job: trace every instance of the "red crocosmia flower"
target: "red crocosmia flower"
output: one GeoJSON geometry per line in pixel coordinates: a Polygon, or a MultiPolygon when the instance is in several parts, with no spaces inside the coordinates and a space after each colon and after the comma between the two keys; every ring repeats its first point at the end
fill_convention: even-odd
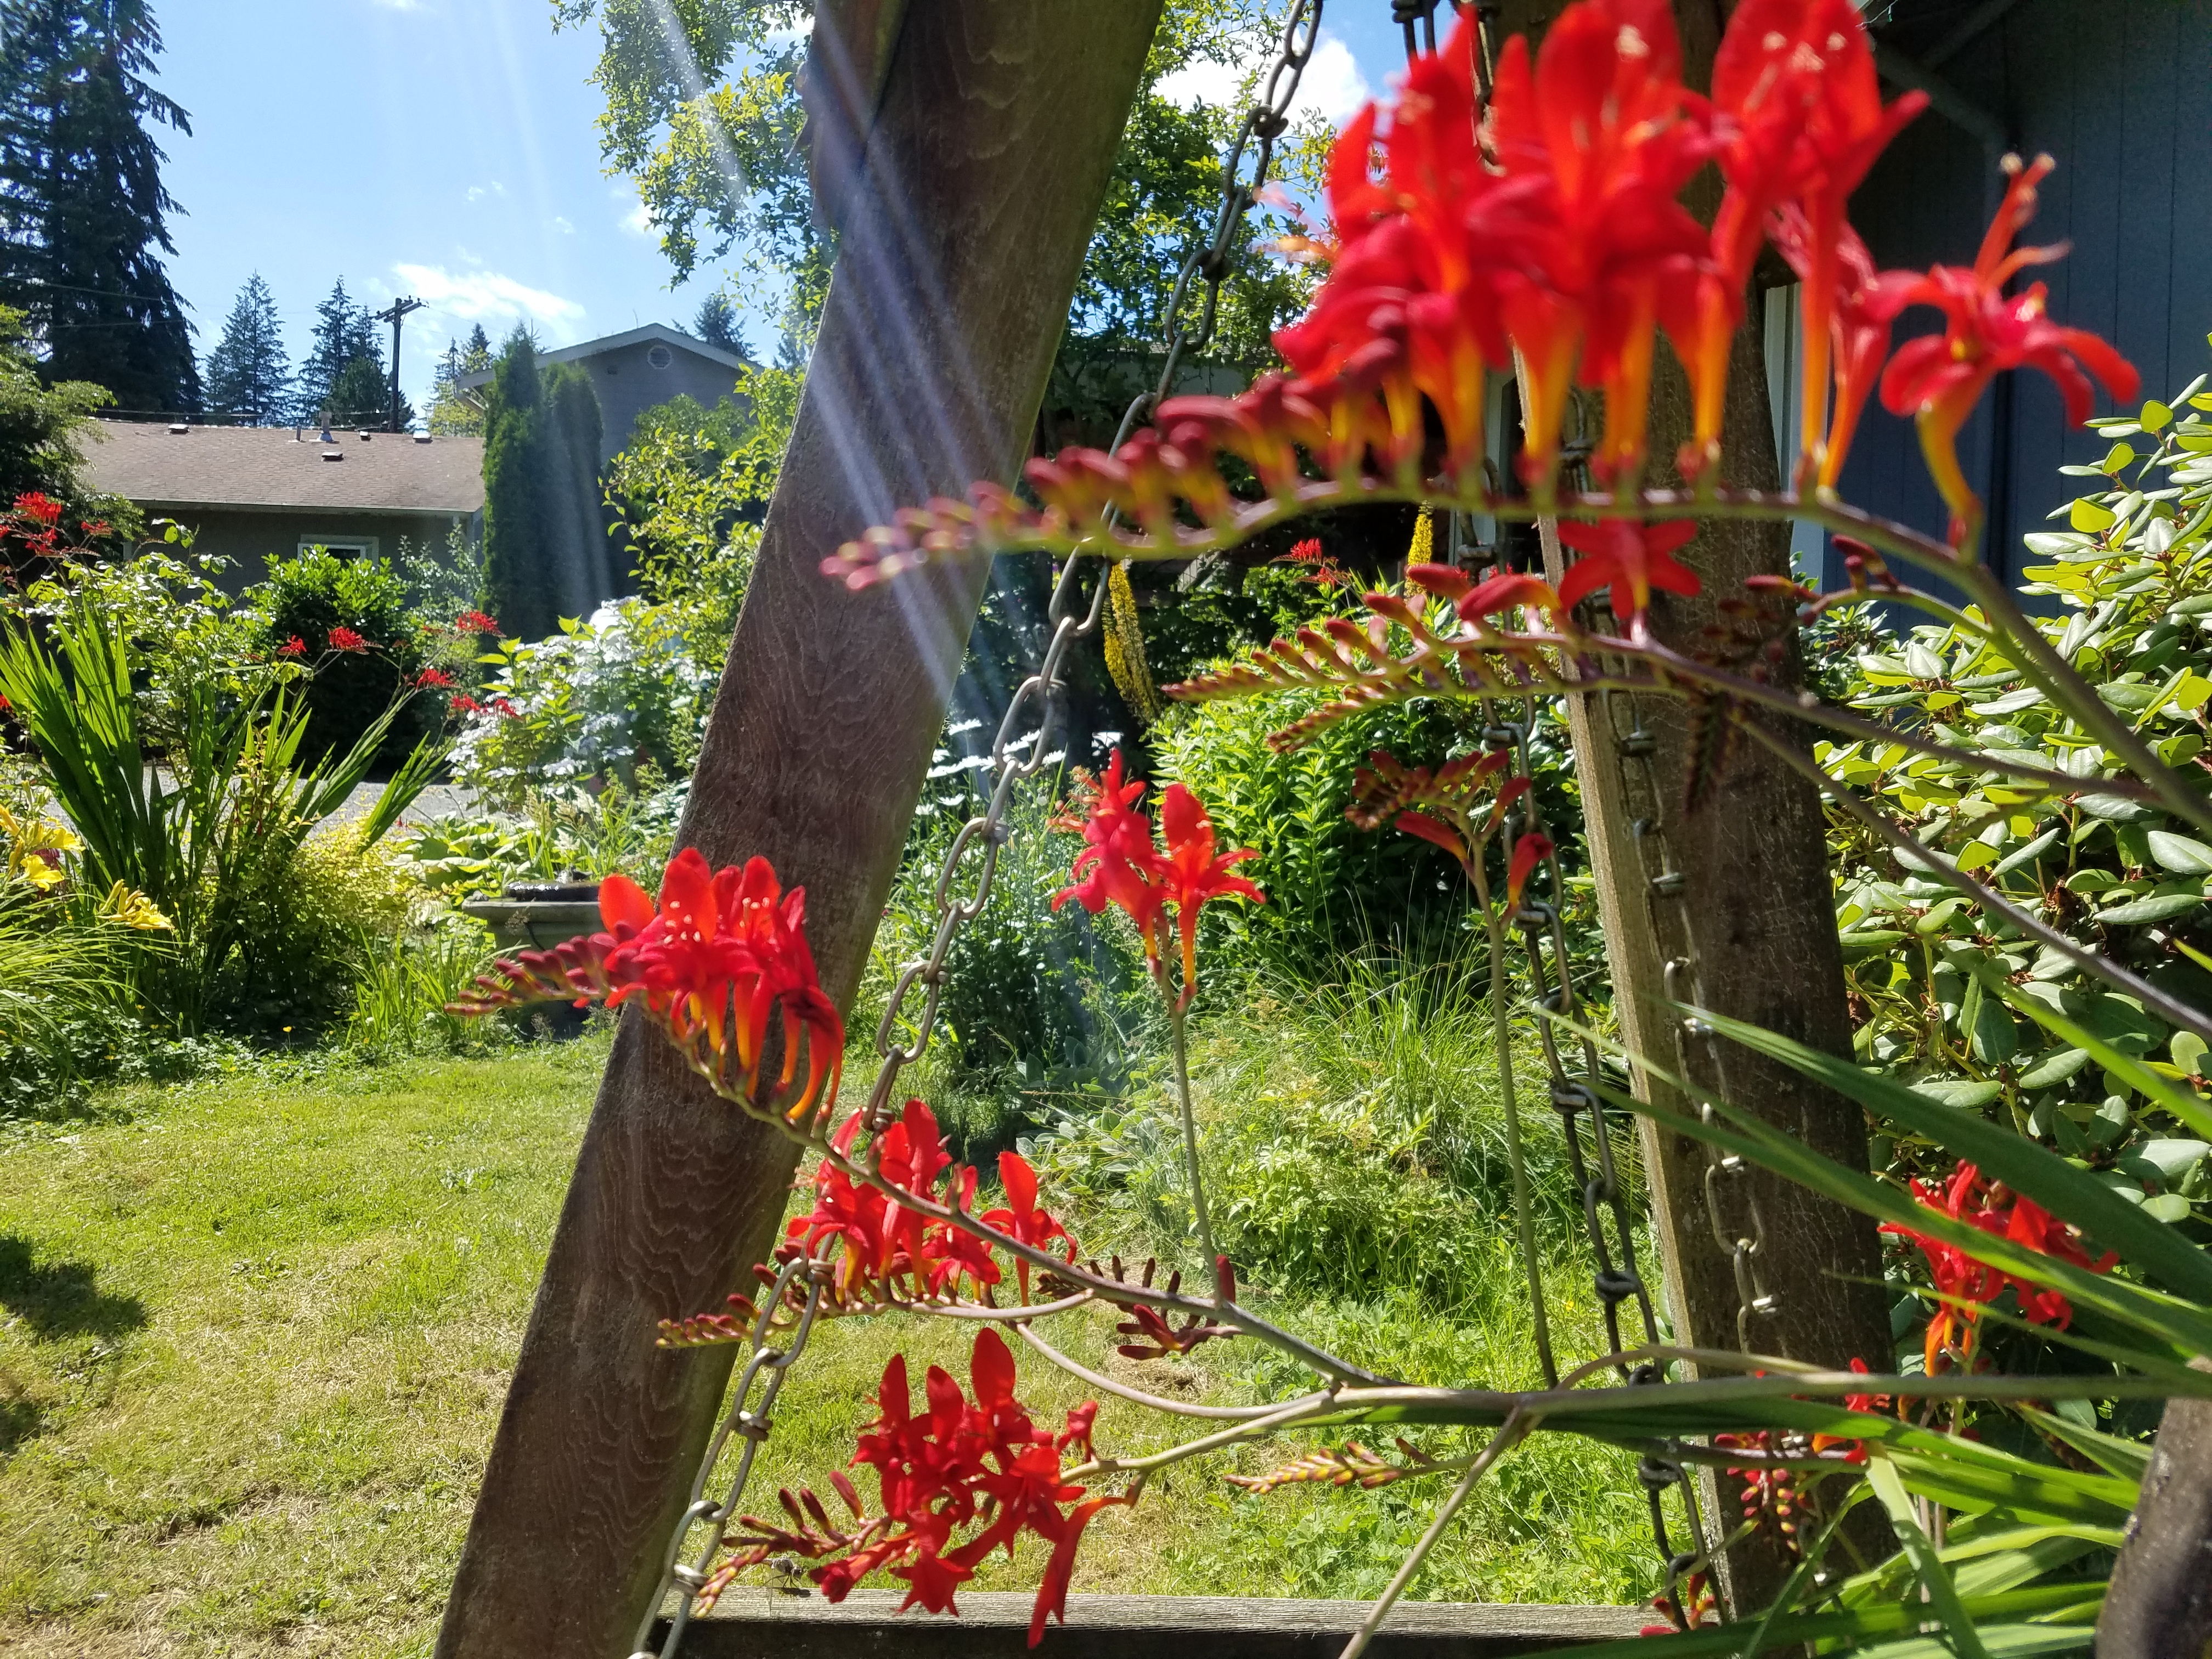
{"type": "Polygon", "coordinates": [[[1709,235],[1674,196],[1708,157],[1712,146],[1703,103],[1680,84],[1680,52],[1668,0],[1578,0],[1549,27],[1532,71],[1524,37],[1509,41],[1497,68],[1492,127],[1505,183],[1468,211],[1471,231],[1513,251],[1522,269],[1503,284],[1505,328],[1525,360],[1528,442],[1522,469],[1532,487],[1545,488],[1553,474],[1569,386],[1575,381],[1605,391],[1606,426],[1593,465],[1604,477],[1631,480],[1643,461],[1656,325],[1662,307],[1681,308],[1673,293],[1694,290],[1709,235]]]}
{"type": "Polygon", "coordinates": [[[1686,520],[1649,525],[1614,518],[1594,523],[1564,521],[1559,525],[1559,541],[1583,555],[1566,573],[1558,586],[1558,604],[1568,611],[1601,586],[1609,589],[1612,609],[1624,621],[1642,617],[1648,610],[1651,590],[1656,587],[1680,595],[1694,596],[1701,591],[1698,576],[1671,556],[1697,534],[1696,522],[1686,520]]]}
{"type": "Polygon", "coordinates": [[[1116,749],[1096,789],[1083,832],[1087,845],[1077,858],[1072,872],[1076,884],[1054,895],[1051,908],[1056,909],[1072,897],[1093,915],[1112,904],[1122,908],[1137,927],[1150,960],[1157,963],[1160,951],[1157,928],[1164,892],[1155,884],[1164,863],[1154,848],[1151,823],[1132,805],[1144,794],[1145,784],[1141,778],[1123,779],[1123,755],[1116,749]]]}
{"type": "Polygon", "coordinates": [[[878,1470],[883,1516],[850,1554],[811,1571],[829,1601],[838,1601],[868,1572],[886,1569],[909,1585],[902,1606],[957,1613],[954,1594],[983,1558],[1002,1545],[1012,1553],[1019,1534],[1031,1532],[1054,1547],[1035,1603],[1029,1644],[1036,1646],[1049,1616],[1064,1617],[1066,1586],[1082,1532],[1097,1510],[1122,1498],[1091,1498],[1061,1478],[1066,1455],[1089,1458],[1096,1402],[1071,1410],[1060,1436],[1042,1433],[1014,1395],[1015,1365],[1002,1338],[987,1328],[975,1338],[970,1365],[972,1399],[948,1373],[932,1366],[925,1379],[923,1412],[915,1413],[903,1355],[887,1364],[877,1398],[879,1415],[860,1436],[853,1462],[878,1470]],[[956,1548],[952,1534],[978,1522],[982,1529],[956,1548]]]}
{"type": "MultiPolygon", "coordinates": [[[[1923,1252],[1936,1291],[1946,1298],[1931,1316],[1924,1346],[1925,1367],[1931,1376],[1945,1369],[1953,1353],[1971,1362],[1982,1308],[2009,1287],[2014,1291],[2025,1321],[2065,1329],[2070,1322],[2071,1305],[2060,1292],[1980,1261],[1966,1250],[1899,1223],[1884,1223],[1881,1231],[1909,1239],[1923,1252]]],[[[1914,1195],[1926,1207],[1984,1231],[2092,1272],[2107,1273],[2118,1259],[2113,1252],[2093,1261],[2079,1243],[2079,1235],[2031,1200],[1986,1182],[1975,1164],[1962,1163],[1947,1182],[1912,1182],[1914,1195]]]]}
{"type": "Polygon", "coordinates": [[[329,649],[347,653],[359,653],[366,652],[369,647],[368,643],[363,636],[349,627],[342,624],[331,629],[328,637],[329,649]]]}
{"type": "Polygon", "coordinates": [[[483,704],[471,696],[460,693],[449,700],[449,709],[452,713],[466,715],[480,714],[488,712],[483,704]]]}
{"type": "Polygon", "coordinates": [[[276,655],[296,658],[305,656],[307,648],[303,638],[297,634],[289,637],[284,645],[278,647],[276,655]]]}
{"type": "Polygon", "coordinates": [[[41,492],[33,491],[16,495],[13,507],[16,514],[42,525],[51,526],[58,524],[64,513],[64,505],[41,492]]]}
{"type": "Polygon", "coordinates": [[[1283,562],[1315,565],[1325,562],[1327,558],[1322,544],[1318,538],[1307,538],[1294,544],[1286,555],[1283,556],[1283,562]]]}
{"type": "Polygon", "coordinates": [[[1522,906],[1523,892],[1529,879],[1540,865],[1553,854],[1555,849],[1549,837],[1540,832],[1532,832],[1521,836],[1515,842],[1508,870],[1506,894],[1509,910],[1517,911],[1522,906]]]}
{"type": "Polygon", "coordinates": [[[1195,941],[1199,915],[1203,904],[1218,897],[1233,896],[1263,904],[1266,896],[1249,880],[1227,873],[1235,865],[1259,855],[1255,849],[1242,848],[1217,855],[1215,831],[1205,808],[1184,785],[1170,784],[1161,799],[1160,826],[1166,852],[1161,886],[1175,907],[1181,942],[1183,978],[1182,1000],[1186,1005],[1195,994],[1195,941]]]}
{"type": "Polygon", "coordinates": [[[1971,270],[1937,264],[1903,294],[1905,302],[1934,306],[1945,313],[1945,332],[1909,341],[1896,352],[1881,380],[1881,401],[1893,413],[1915,413],[1924,456],[1952,516],[1952,542],[1963,550],[1978,532],[1983,505],[1964,477],[1954,451],[1957,434],[1992,378],[1999,372],[2027,366],[2039,369],[2059,386],[2069,422],[2079,426],[2090,415],[2094,395],[2084,367],[2119,401],[2131,400],[2139,391],[2139,374],[2112,347],[2093,333],[2055,325],[2045,317],[2046,289],[2039,283],[2017,295],[2007,295],[2003,287],[2021,268],[2060,258],[2063,247],[2013,249],[2014,240],[2035,214],[2038,183],[2056,164],[2045,155],[2025,167],[2016,155],[2005,158],[2011,183],[1971,270]]]}
{"type": "Polygon", "coordinates": [[[757,1098],[761,1062],[771,1014],[781,1009],[785,1050],[778,1088],[791,1085],[804,1047],[810,1073],[787,1113],[795,1120],[835,1099],[843,1041],[842,1020],[819,983],[804,933],[804,890],[784,893],[765,859],[713,872],[696,849],[687,848],[669,862],[657,907],[628,880],[602,882],[601,910],[611,931],[496,963],[453,1011],[471,1014],[533,1001],[605,996],[611,1006],[639,1000],[692,1066],[726,1095],[757,1098]]]}
{"type": "Polygon", "coordinates": [[[1471,621],[1516,608],[1534,608],[1558,614],[1562,609],[1559,595],[1540,578],[1521,573],[1501,572],[1485,580],[1458,599],[1456,607],[1462,618],[1471,621]]]}
{"type": "Polygon", "coordinates": [[[503,696],[495,696],[490,702],[488,710],[504,719],[514,720],[521,718],[521,712],[512,702],[503,696]]]}
{"type": "MultiPolygon", "coordinates": [[[[1074,1260],[1075,1244],[1060,1222],[1038,1205],[1039,1184],[1033,1167],[1016,1152],[1000,1152],[998,1167],[1007,1201],[1005,1206],[985,1212],[981,1218],[985,1224],[1031,1247],[1044,1249],[1054,1239],[1061,1241],[1067,1261],[1074,1260]]],[[[1029,1295],[1029,1262],[1017,1258],[1016,1273],[1024,1302],[1029,1295]]]]}
{"type": "Polygon", "coordinates": [[[1926,106],[1926,94],[1911,91],[1884,107],[1872,52],[1857,8],[1848,0],[1745,0],[1734,11],[1717,55],[1712,83],[1720,168],[1728,185],[1711,234],[1714,282],[1702,296],[1700,320],[1692,337],[1676,337],[1693,385],[1695,442],[1701,455],[1717,453],[1729,335],[1741,318],[1743,294],[1759,244],[1777,209],[1794,208],[1804,223],[1802,452],[1808,477],[1820,469],[1830,379],[1829,353],[1848,199],[1897,132],[1926,106]]]}
{"type": "MultiPolygon", "coordinates": [[[[1812,483],[1825,489],[1835,487],[1867,399],[1872,396],[1890,346],[1893,322],[1917,279],[1916,272],[1879,272],[1862,239],[1846,224],[1837,238],[1830,276],[1836,285],[1830,325],[1834,401],[1814,461],[1802,464],[1812,483]]],[[[1774,213],[1770,228],[1775,246],[1808,285],[1814,280],[1810,226],[1800,209],[1786,205],[1774,213]]],[[[1802,475],[1796,482],[1802,489],[1808,480],[1802,475]]],[[[1801,395],[1811,397],[1810,384],[1801,395]]]]}
{"type": "Polygon", "coordinates": [[[428,689],[449,689],[457,683],[453,675],[447,672],[435,667],[423,669],[416,677],[414,684],[418,687],[428,689]]]}
{"type": "Polygon", "coordinates": [[[481,610],[469,609],[459,613],[453,623],[454,631],[459,634],[497,634],[500,630],[497,622],[481,610]]]}

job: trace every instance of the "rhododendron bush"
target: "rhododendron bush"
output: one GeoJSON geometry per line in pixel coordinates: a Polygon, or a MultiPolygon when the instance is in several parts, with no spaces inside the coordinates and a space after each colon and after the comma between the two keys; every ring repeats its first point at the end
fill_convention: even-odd
{"type": "MultiPolygon", "coordinates": [[[[2102,340],[2052,320],[2027,271],[2057,251],[2018,246],[2050,162],[2008,161],[2003,199],[1971,264],[1882,271],[1846,220],[1848,197],[1923,99],[1881,102],[1868,39],[1849,0],[1744,0],[1733,10],[1707,98],[1686,88],[1670,8],[1661,0],[1577,0],[1534,51],[1516,39],[1488,65],[1474,13],[1343,132],[1328,175],[1327,276],[1310,313],[1276,337],[1287,368],[1235,397],[1176,397],[1115,453],[1070,449],[1028,467],[1036,505],[994,485],[908,510],[828,560],[824,574],[861,588],[933,562],[1010,550],[1112,559],[1190,558],[1328,503],[1396,499],[1556,527],[1548,572],[1413,563],[1402,586],[1170,692],[1191,700],[1316,690],[1327,698],[1278,742],[1387,702],[1584,697],[1617,690],[1688,700],[1700,733],[1687,810],[1746,744],[1780,757],[2013,938],[2054,949],[2181,1030],[2212,1038],[2212,1020],[2171,988],[2077,944],[1819,770],[1775,715],[1906,757],[1955,756],[1957,733],[1826,703],[1784,678],[1801,626],[1875,601],[1930,614],[2074,724],[2103,793],[2212,835],[2212,806],[2032,624],[1979,550],[1982,512],[1955,454],[1961,426],[1998,373],[2027,368],[2056,380],[2077,422],[2098,386],[2132,398],[2136,374],[2102,340]],[[1747,491],[1720,476],[1728,361],[1756,259],[1771,247],[1804,284],[1801,455],[1787,490],[1747,491]],[[1835,484],[1869,399],[1913,417],[1948,521],[1914,530],[1842,501],[1835,484]],[[1780,576],[1708,593],[1698,537],[1729,519],[1822,524],[1848,551],[1846,585],[1830,594],[1780,576]],[[1648,490],[1653,366],[1662,337],[1688,376],[1690,428],[1670,462],[1682,489],[1648,490]],[[1493,379],[1511,375],[1527,416],[1516,477],[1504,476],[1485,424],[1493,379]],[[1719,619],[1687,647],[1661,638],[1661,606],[1701,596],[1719,619]],[[1708,167],[1724,185],[1710,225],[1680,196],[1708,167]],[[1892,351],[1893,320],[1917,306],[1942,325],[1892,351]],[[1602,403],[1595,440],[1569,444],[1571,410],[1602,403]],[[1939,576],[1965,603],[1907,586],[1900,568],[1939,576]]],[[[1533,1432],[1567,1431],[1644,1452],[1654,1516],[1679,1463],[1728,1470],[1740,1515],[1711,1516],[1666,1564],[1662,1629],[1703,1623],[1720,1553],[1764,1532],[1796,1568],[1755,1642],[1855,1641],[2094,1611],[2097,1584],[2022,1584],[2112,1542],[2142,1465],[2081,1402],[2212,1393],[2180,1360],[2212,1350],[2212,1262],[2196,1237],[2021,1133],[1759,1029],[1705,1015],[1718,1037],[1760,1051],[1859,1102],[1885,1129],[1944,1149],[1956,1172],[1909,1190],[1831,1162],[1741,1107],[1675,1079],[1699,1116],[1632,1101],[1594,1072],[1589,1091],[1870,1214],[1927,1263],[1935,1304],[1921,1370],[1903,1375],[1650,1343],[1565,1372],[1537,1393],[1410,1386],[1295,1336],[1252,1310],[1210,1227],[1184,1052],[1208,904],[1266,904],[1264,864],[1219,841],[1204,801],[1173,785],[1152,805],[1119,755],[1081,803],[1084,845],[1058,901],[1127,918],[1171,1030],[1194,1254],[1167,1278],[1090,1260],[1019,1153],[984,1172],[956,1163],[926,1102],[839,1103],[844,1032],[807,951],[804,904],[761,860],[716,872],[688,850],[668,866],[656,899],[620,878],[602,889],[605,933],[501,965],[471,1006],[592,996],[638,1006],[725,1098],[807,1147],[811,1201],[762,1273],[776,1293],[718,1313],[670,1310],[670,1346],[757,1341],[823,1316],[902,1310],[977,1322],[968,1379],[890,1365],[852,1461],[876,1489],[828,1470],[836,1500],[784,1493],[782,1518],[748,1516],[707,1597],[747,1568],[789,1555],[834,1599],[878,1571],[906,1585],[905,1603],[946,1612],[984,1557],[1031,1534],[1045,1560],[1031,1638],[1062,1606],[1079,1540],[1103,1506],[1135,1503],[1153,1472],[1228,1445],[1297,1431],[1324,1441],[1251,1487],[1455,1479],[1435,1522],[1352,1647],[1359,1649],[1476,1480],[1533,1432]],[[1048,1425],[1018,1401],[1006,1332],[1127,1404],[1190,1414],[1182,1402],[1076,1365],[1036,1328],[1097,1304],[1119,1310],[1122,1354],[1140,1367],[1223,1339],[1267,1344],[1310,1372],[1310,1390],[1248,1408],[1207,1408],[1208,1431],[1165,1451],[1122,1456],[1095,1404],[1048,1425]],[[1943,1511],[1977,1510],[1984,1556],[2015,1522],[2046,1553],[1961,1589],[1942,1564],[1943,1511]],[[1822,1565],[1844,1515],[1864,1498],[1884,1511],[1905,1553],[1854,1576],[1822,1565]],[[2021,1378],[1990,1368],[1988,1333],[2009,1323],[2074,1346],[2081,1370],[2021,1378]],[[1447,1456],[1401,1438],[1394,1459],[1348,1435],[1486,1426],[1480,1450],[1447,1456]],[[2033,1434],[2001,1445],[1971,1439],[1969,1401],[2014,1402],[2033,1434]]],[[[1375,755],[1343,809],[1439,845],[1461,864],[1487,926],[1508,1133],[1516,1133],[1505,935],[1558,929],[1561,878],[1519,746],[1509,740],[1431,768],[1375,755]]],[[[1979,750],[1978,785],[2009,804],[2079,793],[2086,774],[2016,752],[1979,750]]],[[[2084,1050],[2182,1124],[2212,1129],[2196,1083],[2079,1036],[2084,1050]]],[[[1606,1044],[1539,984],[1540,1031],[1606,1044]]],[[[2210,508],[2163,544],[2194,558],[2210,508]]],[[[1537,1272],[1526,1190],[1516,1190],[1522,1252],[1537,1272]]],[[[2170,496],[2124,502],[2127,514],[2176,516],[2170,496]]]]}

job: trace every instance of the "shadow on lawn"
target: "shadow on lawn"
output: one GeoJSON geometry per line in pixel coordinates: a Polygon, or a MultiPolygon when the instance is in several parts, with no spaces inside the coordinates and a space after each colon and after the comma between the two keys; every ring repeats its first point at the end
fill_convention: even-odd
{"type": "MultiPolygon", "coordinates": [[[[106,1341],[143,1327],[148,1320],[143,1304],[135,1297],[105,1293],[95,1288],[95,1267],[82,1261],[34,1263],[31,1241],[16,1235],[0,1235],[0,1308],[27,1322],[34,1339],[46,1341],[75,1335],[90,1335],[106,1341]]],[[[9,1407],[0,1401],[0,1424],[4,1424],[9,1407]]]]}

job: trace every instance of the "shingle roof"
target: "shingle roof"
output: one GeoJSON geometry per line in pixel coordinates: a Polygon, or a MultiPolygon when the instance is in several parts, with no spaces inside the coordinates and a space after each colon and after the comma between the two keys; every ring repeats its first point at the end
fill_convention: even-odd
{"type": "Polygon", "coordinates": [[[84,447],[92,487],[152,507],[327,508],[360,512],[473,514],[483,506],[482,438],[439,435],[424,443],[405,434],[334,432],[335,443],[325,446],[313,428],[269,428],[191,427],[181,433],[161,423],[100,421],[84,447]]]}

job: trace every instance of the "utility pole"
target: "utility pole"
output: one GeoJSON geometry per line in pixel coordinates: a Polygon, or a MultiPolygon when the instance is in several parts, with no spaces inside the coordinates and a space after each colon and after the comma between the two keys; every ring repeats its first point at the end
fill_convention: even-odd
{"type": "Polygon", "coordinates": [[[424,302],[413,296],[401,296],[386,310],[374,314],[375,320],[390,322],[392,331],[387,431],[396,433],[399,430],[400,386],[400,346],[403,319],[404,316],[424,307],[424,302]]]}

